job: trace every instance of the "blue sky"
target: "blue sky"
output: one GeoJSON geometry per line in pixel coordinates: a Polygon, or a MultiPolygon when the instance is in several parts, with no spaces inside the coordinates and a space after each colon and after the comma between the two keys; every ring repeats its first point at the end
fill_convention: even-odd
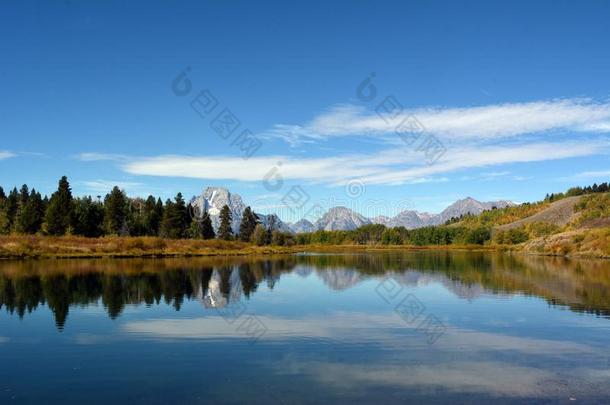
{"type": "Polygon", "coordinates": [[[315,206],[346,205],[368,215],[391,215],[403,209],[437,212],[458,198],[533,200],[577,184],[609,181],[610,121],[610,2],[477,2],[308,2],[290,4],[285,2],[129,2],[5,2],[0,9],[0,83],[0,183],[5,189],[25,183],[50,194],[61,175],[68,175],[75,194],[103,195],[116,183],[132,195],[156,194],[166,198],[181,190],[189,198],[208,185],[229,187],[260,211],[277,212],[286,220],[302,216],[315,206]],[[226,140],[215,131],[213,121],[226,107],[241,124],[226,140]],[[246,160],[237,138],[246,128],[262,145],[246,160]],[[191,107],[206,89],[217,107],[203,117],[191,107]],[[297,211],[295,199],[282,199],[295,185],[309,197],[299,199],[297,211]],[[271,173],[282,176],[281,184],[263,181],[271,173]],[[428,155],[430,140],[442,145],[432,157],[428,155]],[[376,97],[371,97],[371,87],[360,84],[371,75],[376,97]],[[190,82],[188,94],[179,96],[174,90],[185,89],[190,82]],[[187,68],[186,80],[173,80],[187,68]]]}

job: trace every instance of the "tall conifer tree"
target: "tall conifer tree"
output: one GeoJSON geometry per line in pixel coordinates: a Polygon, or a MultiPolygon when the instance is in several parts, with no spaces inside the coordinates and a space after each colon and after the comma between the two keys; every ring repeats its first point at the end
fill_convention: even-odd
{"type": "Polygon", "coordinates": [[[240,224],[239,233],[239,237],[241,241],[249,241],[254,230],[258,222],[258,218],[252,211],[250,207],[246,207],[242,215],[242,219],[240,224]]]}
{"type": "Polygon", "coordinates": [[[47,233],[54,235],[64,235],[70,228],[72,222],[73,206],[73,199],[69,183],[66,176],[63,176],[59,181],[58,190],[52,195],[45,215],[46,229],[47,233]]]}
{"type": "Polygon", "coordinates": [[[214,239],[216,236],[211,219],[207,210],[205,210],[202,216],[201,222],[202,226],[202,235],[203,239],[214,239]]]}
{"type": "Polygon", "coordinates": [[[105,225],[108,233],[111,234],[121,235],[126,233],[126,228],[127,204],[128,204],[126,196],[116,185],[105,198],[105,225]]]}
{"type": "Polygon", "coordinates": [[[232,216],[228,205],[224,205],[221,210],[220,215],[220,224],[218,232],[218,237],[225,240],[231,240],[233,235],[231,226],[232,220],[232,216]]]}

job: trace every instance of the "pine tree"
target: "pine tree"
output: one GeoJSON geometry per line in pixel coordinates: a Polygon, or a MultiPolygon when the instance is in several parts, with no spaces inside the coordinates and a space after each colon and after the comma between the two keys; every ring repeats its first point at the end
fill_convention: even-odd
{"type": "Polygon", "coordinates": [[[205,210],[202,216],[201,222],[202,230],[202,235],[203,239],[213,239],[216,237],[215,233],[209,213],[205,210]]]}
{"type": "Polygon", "coordinates": [[[245,242],[250,240],[252,234],[258,222],[258,218],[252,211],[250,207],[246,207],[242,215],[242,219],[240,225],[239,232],[239,236],[240,240],[245,242]]]}
{"type": "Polygon", "coordinates": [[[19,202],[20,198],[16,186],[10,191],[5,203],[5,207],[6,217],[8,232],[12,231],[14,227],[17,213],[19,206],[19,202]]]}
{"type": "Polygon", "coordinates": [[[167,238],[178,239],[186,236],[187,224],[187,219],[188,215],[185,203],[181,193],[178,193],[174,202],[167,200],[161,224],[161,236],[167,238]]]}
{"type": "Polygon", "coordinates": [[[160,232],[160,227],[164,212],[164,206],[162,200],[158,197],[155,209],[155,214],[154,216],[156,221],[150,221],[153,226],[154,233],[157,237],[158,236],[160,232]]]}
{"type": "Polygon", "coordinates": [[[269,215],[268,218],[268,225],[266,239],[266,244],[271,244],[272,242],[273,233],[276,229],[276,219],[275,215],[269,215]]]}
{"type": "Polygon", "coordinates": [[[220,215],[220,224],[218,232],[218,237],[225,240],[231,240],[233,235],[232,228],[231,229],[232,216],[228,205],[224,205],[221,210],[220,215]]]}
{"type": "Polygon", "coordinates": [[[6,234],[10,231],[6,209],[6,199],[7,201],[6,195],[2,187],[0,187],[0,234],[6,234]]]}
{"type": "Polygon", "coordinates": [[[162,217],[163,205],[160,199],[156,200],[151,194],[147,199],[144,206],[145,225],[146,231],[146,235],[153,236],[157,236],[159,231],[159,227],[162,217]],[[161,210],[157,209],[160,204],[161,210]]]}
{"type": "Polygon", "coordinates": [[[72,222],[73,208],[73,200],[69,183],[66,176],[64,176],[59,180],[58,190],[52,195],[47,208],[45,218],[47,234],[55,235],[64,235],[69,229],[72,222]]]}
{"type": "Polygon", "coordinates": [[[159,233],[161,237],[167,238],[171,238],[172,230],[172,225],[169,219],[175,215],[173,214],[174,208],[174,203],[169,199],[167,199],[164,206],[164,212],[160,226],[160,230],[159,233]]]}
{"type": "Polygon", "coordinates": [[[74,217],[74,233],[77,235],[81,235],[87,237],[99,237],[103,235],[104,231],[103,227],[105,212],[103,204],[98,201],[94,202],[90,196],[75,200],[74,217]]]}
{"type": "Polygon", "coordinates": [[[27,233],[23,228],[23,224],[27,222],[27,218],[24,218],[24,215],[27,215],[26,208],[28,202],[29,196],[29,190],[27,185],[23,184],[18,194],[18,198],[17,209],[15,216],[13,227],[14,231],[21,233],[27,233]]]}
{"type": "Polygon", "coordinates": [[[104,203],[105,207],[105,226],[108,233],[111,234],[121,235],[126,234],[127,200],[125,193],[116,186],[112,189],[111,193],[106,195],[104,203]]]}
{"type": "Polygon", "coordinates": [[[180,237],[184,237],[189,221],[189,216],[187,207],[183,198],[182,193],[179,192],[175,198],[175,222],[176,228],[180,237]]]}
{"type": "MultiPolygon", "coordinates": [[[[16,230],[21,233],[34,234],[40,230],[42,225],[44,214],[44,208],[41,195],[33,188],[22,209],[20,207],[16,221],[16,230]]],[[[22,187],[22,193],[26,191],[22,187]]],[[[24,202],[26,199],[22,199],[24,202]]]]}
{"type": "Polygon", "coordinates": [[[30,195],[28,186],[25,184],[23,184],[19,192],[19,200],[18,204],[20,209],[24,208],[28,201],[30,195]]]}
{"type": "Polygon", "coordinates": [[[187,207],[187,223],[188,223],[187,227],[186,236],[191,239],[202,239],[202,224],[200,219],[197,213],[197,209],[189,203],[187,207]]]}

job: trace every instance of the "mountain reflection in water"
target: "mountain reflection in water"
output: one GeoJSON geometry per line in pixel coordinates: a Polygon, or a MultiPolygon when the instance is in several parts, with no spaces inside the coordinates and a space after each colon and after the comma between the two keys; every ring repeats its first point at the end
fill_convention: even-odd
{"type": "Polygon", "coordinates": [[[382,279],[386,276],[391,276],[404,286],[421,286],[438,282],[458,297],[468,300],[474,300],[487,294],[511,296],[517,294],[544,298],[551,305],[564,306],[575,312],[586,312],[605,317],[610,316],[610,263],[606,261],[579,261],[556,258],[464,252],[386,252],[377,254],[327,255],[297,255],[268,258],[128,259],[59,260],[47,261],[12,261],[0,262],[0,308],[24,318],[44,304],[53,312],[58,329],[63,329],[67,321],[71,307],[92,305],[101,302],[111,319],[119,317],[127,305],[134,304],[158,305],[164,302],[179,311],[185,300],[198,300],[206,309],[221,308],[252,296],[263,282],[271,290],[285,275],[294,274],[303,277],[317,276],[331,290],[344,291],[354,288],[367,279],[382,279]]]}

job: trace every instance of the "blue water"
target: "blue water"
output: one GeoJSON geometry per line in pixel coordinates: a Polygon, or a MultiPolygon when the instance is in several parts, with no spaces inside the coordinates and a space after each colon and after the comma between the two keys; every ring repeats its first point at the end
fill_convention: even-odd
{"type": "Polygon", "coordinates": [[[418,401],[429,403],[610,403],[610,263],[475,253],[424,252],[294,256],[255,259],[79,260],[0,262],[0,403],[185,403],[401,403],[418,401]]]}

